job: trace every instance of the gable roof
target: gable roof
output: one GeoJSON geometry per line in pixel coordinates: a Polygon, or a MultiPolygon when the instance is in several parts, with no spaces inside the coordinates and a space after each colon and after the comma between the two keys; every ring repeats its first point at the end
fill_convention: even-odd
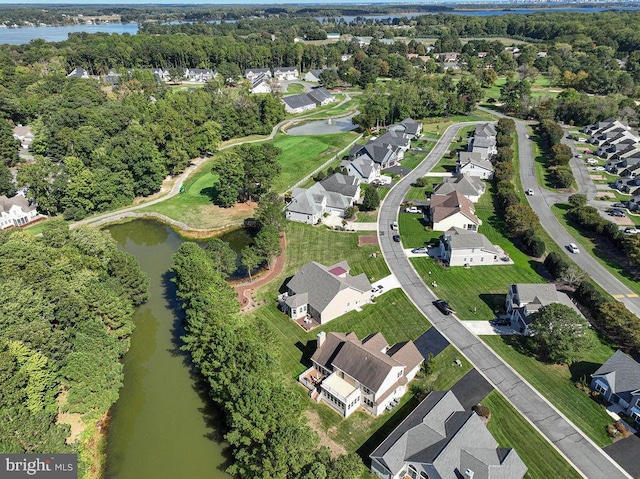
{"type": "Polygon", "coordinates": [[[354,333],[345,334],[341,333],[329,333],[326,338],[324,344],[315,351],[311,359],[325,368],[331,370],[338,368],[371,390],[377,392],[394,367],[403,367],[405,373],[412,370],[423,361],[423,357],[415,346],[412,341],[395,345],[391,348],[387,348],[387,341],[381,333],[370,335],[360,341],[354,333]]]}
{"type": "Polygon", "coordinates": [[[328,100],[333,100],[334,96],[330,93],[323,87],[312,89],[307,95],[311,100],[318,104],[328,100]]]}
{"type": "Polygon", "coordinates": [[[274,73],[282,73],[297,72],[297,68],[295,67],[275,67],[274,69],[274,73]]]}
{"type": "Polygon", "coordinates": [[[467,167],[469,165],[487,170],[493,172],[494,168],[492,164],[489,160],[482,159],[481,154],[476,151],[471,152],[460,152],[458,158],[458,162],[460,169],[467,167]]]}
{"type": "Polygon", "coordinates": [[[500,254],[496,247],[482,234],[474,231],[466,230],[456,227],[452,227],[443,234],[443,235],[449,243],[452,250],[479,248],[496,254],[500,254]]]}
{"type": "Polygon", "coordinates": [[[532,306],[537,306],[536,310],[543,306],[553,303],[561,302],[560,301],[555,284],[543,283],[522,283],[520,284],[513,284],[511,287],[517,295],[520,304],[527,304],[529,312],[532,312],[532,306]]]}
{"type": "Polygon", "coordinates": [[[370,176],[375,166],[375,163],[369,157],[365,156],[360,156],[352,160],[347,160],[343,161],[341,166],[346,167],[350,166],[364,179],[368,179],[370,176]]]}
{"type": "Polygon", "coordinates": [[[466,217],[477,225],[481,224],[480,220],[475,215],[473,205],[470,200],[469,200],[457,191],[455,191],[447,195],[436,195],[431,197],[432,221],[435,223],[439,222],[457,213],[461,213],[466,217]]]}
{"type": "Polygon", "coordinates": [[[30,205],[28,199],[21,195],[16,195],[10,198],[3,194],[0,198],[0,212],[8,213],[13,206],[16,206],[22,209],[23,212],[27,212],[35,210],[37,208],[33,205],[30,205]]]}
{"type": "Polygon", "coordinates": [[[245,70],[245,76],[248,74],[271,74],[271,72],[269,68],[249,68],[245,70]]]}
{"type": "Polygon", "coordinates": [[[256,88],[262,84],[266,82],[268,86],[268,80],[267,76],[263,73],[260,74],[253,78],[252,82],[251,87],[252,90],[256,88]]]}
{"type": "Polygon", "coordinates": [[[311,70],[307,73],[309,73],[315,77],[319,79],[320,76],[324,70],[325,69],[313,69],[315,70],[311,70]]]}
{"type": "Polygon", "coordinates": [[[620,350],[617,350],[605,363],[592,374],[592,377],[600,376],[606,379],[613,393],[629,393],[640,389],[640,364],[628,356],[620,350]]]}
{"type": "Polygon", "coordinates": [[[288,96],[282,98],[283,100],[289,108],[294,109],[301,108],[312,105],[314,106],[317,104],[306,94],[302,93],[288,96]]]}
{"type": "Polygon", "coordinates": [[[481,195],[485,189],[484,185],[481,180],[466,174],[460,174],[450,177],[444,177],[443,182],[434,188],[432,194],[439,195],[449,194],[454,191],[458,191],[465,196],[472,196],[481,195]]]}
{"type": "Polygon", "coordinates": [[[474,130],[473,137],[496,137],[496,130],[494,125],[490,123],[486,123],[482,124],[477,124],[474,130]]]}
{"type": "Polygon", "coordinates": [[[338,293],[343,290],[350,288],[360,292],[364,292],[371,289],[371,284],[364,273],[357,276],[351,276],[347,273],[345,277],[341,277],[328,271],[339,266],[348,272],[350,268],[347,262],[345,261],[332,266],[328,267],[316,262],[311,262],[302,266],[299,271],[286,285],[295,295],[308,293],[308,304],[321,314],[338,293]]]}
{"type": "Polygon", "coordinates": [[[336,193],[353,198],[356,196],[359,185],[359,180],[355,177],[344,175],[339,173],[335,173],[319,182],[326,191],[336,193]]]}
{"type": "Polygon", "coordinates": [[[288,211],[296,212],[301,214],[314,215],[319,214],[323,212],[322,203],[325,195],[309,189],[296,188],[292,193],[292,201],[287,206],[288,211]]]}
{"type": "Polygon", "coordinates": [[[465,411],[453,392],[440,392],[436,391],[429,394],[378,447],[369,457],[377,460],[390,470],[394,476],[401,471],[405,464],[410,463],[418,469],[431,464],[441,478],[456,478],[464,470],[463,465],[472,463],[481,466],[481,470],[474,469],[478,477],[490,479],[499,477],[522,478],[526,472],[526,467],[513,450],[499,449],[497,442],[491,435],[478,416],[473,412],[465,411]]]}
{"type": "Polygon", "coordinates": [[[69,78],[83,78],[85,75],[88,76],[88,72],[81,67],[76,67],[65,77],[69,78]]]}
{"type": "Polygon", "coordinates": [[[473,149],[478,148],[490,148],[496,145],[496,141],[493,138],[480,136],[476,137],[474,136],[471,141],[472,147],[473,149]]]}

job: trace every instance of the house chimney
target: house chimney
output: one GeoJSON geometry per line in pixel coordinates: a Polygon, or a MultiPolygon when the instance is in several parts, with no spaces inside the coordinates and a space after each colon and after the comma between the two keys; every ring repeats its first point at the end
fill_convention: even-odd
{"type": "Polygon", "coordinates": [[[324,343],[326,338],[326,333],[323,331],[322,331],[317,334],[317,348],[321,348],[324,343]]]}
{"type": "Polygon", "coordinates": [[[468,469],[466,471],[465,469],[464,478],[467,479],[473,479],[474,477],[474,473],[472,470],[468,469]]]}

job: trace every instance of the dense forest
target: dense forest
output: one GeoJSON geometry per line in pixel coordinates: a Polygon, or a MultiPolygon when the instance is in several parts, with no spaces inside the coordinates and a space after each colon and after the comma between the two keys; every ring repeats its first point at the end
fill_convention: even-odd
{"type": "Polygon", "coordinates": [[[147,280],[132,256],[119,250],[109,234],[92,228],[80,228],[70,231],[64,221],[55,221],[48,224],[40,239],[25,231],[1,232],[0,237],[0,394],[0,450],[5,453],[47,453],[76,451],[77,445],[69,446],[64,442],[69,435],[69,426],[57,423],[58,413],[78,414],[89,427],[102,418],[117,399],[123,377],[120,359],[129,347],[129,338],[134,326],[132,320],[133,308],[147,299],[147,280]]]}

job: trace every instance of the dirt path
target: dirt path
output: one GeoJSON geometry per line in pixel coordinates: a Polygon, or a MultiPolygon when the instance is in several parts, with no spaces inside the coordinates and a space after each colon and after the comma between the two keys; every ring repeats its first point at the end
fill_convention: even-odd
{"type": "Polygon", "coordinates": [[[286,258],[286,238],[283,233],[280,238],[280,245],[282,253],[275,261],[272,266],[257,278],[252,281],[234,285],[235,290],[238,294],[238,301],[242,304],[241,313],[248,312],[265,303],[264,301],[259,303],[255,301],[253,296],[254,290],[264,285],[279,275],[284,269],[286,258]]]}
{"type": "Polygon", "coordinates": [[[336,457],[347,454],[347,452],[343,445],[336,442],[330,435],[331,433],[335,434],[335,426],[328,430],[323,426],[320,416],[314,411],[310,410],[306,410],[304,414],[308,420],[308,425],[320,436],[320,446],[326,446],[330,451],[332,457],[336,457]]]}

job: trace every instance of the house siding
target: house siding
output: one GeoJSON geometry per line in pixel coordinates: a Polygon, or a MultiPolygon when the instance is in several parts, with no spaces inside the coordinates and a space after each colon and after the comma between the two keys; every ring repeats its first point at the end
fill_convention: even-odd
{"type": "Polygon", "coordinates": [[[286,218],[291,221],[294,221],[313,225],[317,223],[320,219],[320,215],[318,214],[311,215],[300,213],[293,211],[287,210],[286,214],[286,218]]]}
{"type": "Polygon", "coordinates": [[[353,289],[346,289],[339,292],[321,313],[321,318],[320,323],[324,324],[356,308],[369,303],[371,294],[370,291],[360,292],[353,289]]]}
{"type": "Polygon", "coordinates": [[[457,213],[446,218],[439,222],[433,224],[433,230],[440,231],[448,231],[450,228],[455,227],[466,229],[476,230],[479,225],[475,225],[471,220],[461,213],[457,213]],[[473,225],[473,228],[468,228],[468,225],[473,225]]]}

